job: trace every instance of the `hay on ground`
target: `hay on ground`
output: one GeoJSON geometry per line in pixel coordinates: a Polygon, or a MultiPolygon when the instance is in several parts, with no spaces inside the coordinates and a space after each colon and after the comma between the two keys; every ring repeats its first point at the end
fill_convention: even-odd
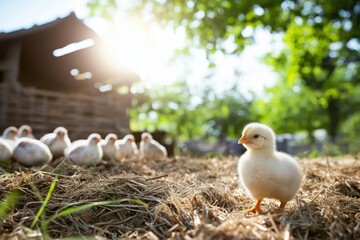
{"type": "Polygon", "coordinates": [[[40,169],[28,169],[13,165],[8,168],[9,173],[0,175],[0,199],[14,189],[19,189],[22,194],[18,203],[6,216],[1,226],[2,239],[41,239],[43,235],[40,230],[41,220],[36,223],[35,231],[29,232],[30,225],[38,212],[54,178],[58,178],[55,189],[45,209],[45,220],[67,207],[117,199],[136,199],[146,203],[146,206],[130,201],[126,201],[120,204],[111,204],[96,206],[86,210],[57,218],[48,225],[47,232],[52,238],[59,238],[84,236],[111,239],[360,239],[360,161],[352,158],[333,159],[301,160],[305,174],[302,187],[295,199],[288,203],[284,212],[277,211],[279,203],[275,200],[265,198],[262,207],[265,213],[261,215],[242,212],[253,205],[254,201],[248,197],[238,183],[236,172],[236,158],[213,159],[194,159],[179,157],[163,160],[123,159],[119,161],[110,162],[94,167],[83,168],[72,164],[66,160],[59,159],[40,169]]]}

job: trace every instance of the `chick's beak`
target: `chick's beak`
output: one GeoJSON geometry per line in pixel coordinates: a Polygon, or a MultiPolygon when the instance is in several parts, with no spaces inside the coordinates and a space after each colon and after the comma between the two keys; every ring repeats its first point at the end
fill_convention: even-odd
{"type": "Polygon", "coordinates": [[[238,144],[244,144],[251,143],[250,140],[249,141],[246,137],[246,135],[244,135],[238,140],[238,144]]]}

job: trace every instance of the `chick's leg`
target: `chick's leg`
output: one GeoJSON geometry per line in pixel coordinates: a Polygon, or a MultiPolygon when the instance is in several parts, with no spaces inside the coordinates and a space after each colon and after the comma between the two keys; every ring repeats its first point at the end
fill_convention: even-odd
{"type": "Polygon", "coordinates": [[[262,209],[261,211],[260,205],[263,199],[259,199],[254,206],[255,207],[253,207],[249,209],[245,210],[245,212],[255,212],[253,213],[258,212],[260,214],[262,214],[262,209]]]}

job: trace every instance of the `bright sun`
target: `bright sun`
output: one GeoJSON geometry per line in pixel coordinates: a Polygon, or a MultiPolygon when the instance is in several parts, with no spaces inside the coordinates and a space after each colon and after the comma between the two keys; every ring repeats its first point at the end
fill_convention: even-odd
{"type": "Polygon", "coordinates": [[[169,61],[173,56],[175,50],[179,48],[184,41],[185,35],[178,32],[175,34],[173,30],[161,28],[157,23],[147,23],[138,16],[133,16],[127,15],[122,11],[115,18],[115,24],[111,26],[106,22],[99,20],[90,23],[95,30],[109,43],[112,50],[118,63],[131,69],[139,75],[146,85],[161,85],[165,83],[176,81],[175,77],[177,73],[173,72],[169,67],[169,61]]]}

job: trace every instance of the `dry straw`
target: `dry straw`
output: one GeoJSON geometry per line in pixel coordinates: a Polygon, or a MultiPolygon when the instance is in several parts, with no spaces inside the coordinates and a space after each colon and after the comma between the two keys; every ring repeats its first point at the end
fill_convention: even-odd
{"type": "Polygon", "coordinates": [[[236,158],[216,159],[192,159],[183,157],[164,160],[154,160],[124,159],[118,162],[108,162],[97,167],[83,168],[60,159],[41,169],[26,169],[12,164],[7,170],[9,174],[0,174],[0,199],[6,199],[7,194],[18,188],[22,194],[16,205],[12,209],[8,210],[1,227],[2,239],[32,239],[82,237],[102,239],[322,239],[360,239],[360,161],[350,157],[312,160],[301,160],[305,174],[302,187],[295,199],[288,203],[284,212],[277,211],[279,204],[276,200],[266,199],[263,204],[264,215],[243,213],[243,210],[252,206],[254,201],[248,197],[238,183],[236,173],[236,158]],[[49,189],[56,177],[57,182],[38,222],[34,221],[44,200],[48,195],[49,189]],[[89,206],[57,217],[64,209],[73,209],[80,206],[89,206]],[[46,221],[46,229],[41,228],[41,221],[46,221]],[[30,230],[31,223],[36,225],[30,230]]]}

